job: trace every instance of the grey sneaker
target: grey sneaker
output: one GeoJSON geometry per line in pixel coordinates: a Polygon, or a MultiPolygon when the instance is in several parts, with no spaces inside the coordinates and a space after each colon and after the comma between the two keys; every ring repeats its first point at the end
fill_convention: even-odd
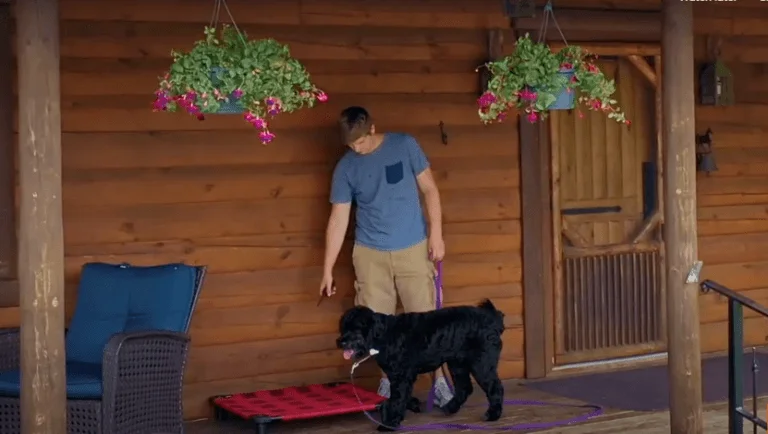
{"type": "Polygon", "coordinates": [[[389,398],[390,396],[390,383],[388,379],[386,378],[382,378],[377,392],[379,396],[381,396],[385,398],[389,398]]]}
{"type": "Polygon", "coordinates": [[[444,377],[441,376],[437,378],[434,387],[435,391],[434,395],[434,404],[440,407],[445,406],[453,397],[450,387],[447,381],[444,377]]]}

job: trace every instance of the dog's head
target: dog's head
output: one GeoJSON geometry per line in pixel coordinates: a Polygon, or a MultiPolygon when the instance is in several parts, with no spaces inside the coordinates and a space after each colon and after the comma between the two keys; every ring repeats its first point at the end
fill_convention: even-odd
{"type": "Polygon", "coordinates": [[[343,350],[343,357],[348,360],[361,358],[368,355],[373,346],[374,335],[383,325],[381,317],[368,307],[358,306],[352,308],[345,312],[340,321],[339,330],[340,337],[337,340],[337,347],[343,350]]]}

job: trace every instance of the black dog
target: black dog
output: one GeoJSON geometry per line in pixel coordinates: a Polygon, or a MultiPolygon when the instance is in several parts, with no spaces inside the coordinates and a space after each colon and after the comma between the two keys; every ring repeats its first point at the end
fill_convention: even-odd
{"type": "Polygon", "coordinates": [[[345,359],[357,359],[368,355],[371,348],[380,351],[374,358],[391,382],[390,397],[382,406],[380,431],[391,431],[403,421],[406,409],[415,410],[419,402],[412,397],[412,390],[418,374],[433,372],[446,363],[454,382],[454,397],[442,409],[448,414],[456,414],[473,391],[470,374],[486,394],[489,404],[485,419],[489,421],[497,421],[502,413],[504,390],[497,371],[502,345],[501,336],[504,330],[504,316],[488,299],[477,307],[452,307],[424,313],[410,313],[398,315],[377,314],[367,307],[356,307],[347,311],[340,320],[340,336],[337,340],[337,347],[343,350],[345,359]]]}

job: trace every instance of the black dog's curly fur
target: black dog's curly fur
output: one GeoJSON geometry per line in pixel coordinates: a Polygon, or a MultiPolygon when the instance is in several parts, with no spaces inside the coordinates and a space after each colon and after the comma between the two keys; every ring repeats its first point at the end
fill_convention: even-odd
{"type": "Polygon", "coordinates": [[[445,308],[425,313],[409,313],[398,315],[379,314],[366,307],[355,307],[347,311],[340,320],[340,336],[337,340],[337,346],[344,350],[354,350],[356,359],[366,356],[372,348],[378,350],[375,360],[391,382],[390,397],[382,406],[380,431],[389,431],[398,427],[404,418],[406,410],[418,410],[418,400],[412,397],[412,390],[418,374],[431,373],[446,363],[454,382],[454,397],[442,409],[448,414],[456,414],[473,391],[470,374],[486,394],[489,404],[485,417],[489,421],[499,420],[502,412],[504,390],[497,371],[502,347],[501,336],[504,330],[504,316],[488,299],[477,307],[466,306],[445,308]]]}

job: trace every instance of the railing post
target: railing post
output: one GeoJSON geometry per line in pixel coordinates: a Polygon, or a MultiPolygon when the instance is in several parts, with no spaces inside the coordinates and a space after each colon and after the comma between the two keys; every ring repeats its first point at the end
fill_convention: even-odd
{"type": "Polygon", "coordinates": [[[743,420],[742,416],[739,412],[743,407],[743,320],[743,306],[739,301],[729,298],[728,303],[729,308],[728,321],[729,332],[728,339],[728,384],[729,434],[743,434],[743,420]]]}

